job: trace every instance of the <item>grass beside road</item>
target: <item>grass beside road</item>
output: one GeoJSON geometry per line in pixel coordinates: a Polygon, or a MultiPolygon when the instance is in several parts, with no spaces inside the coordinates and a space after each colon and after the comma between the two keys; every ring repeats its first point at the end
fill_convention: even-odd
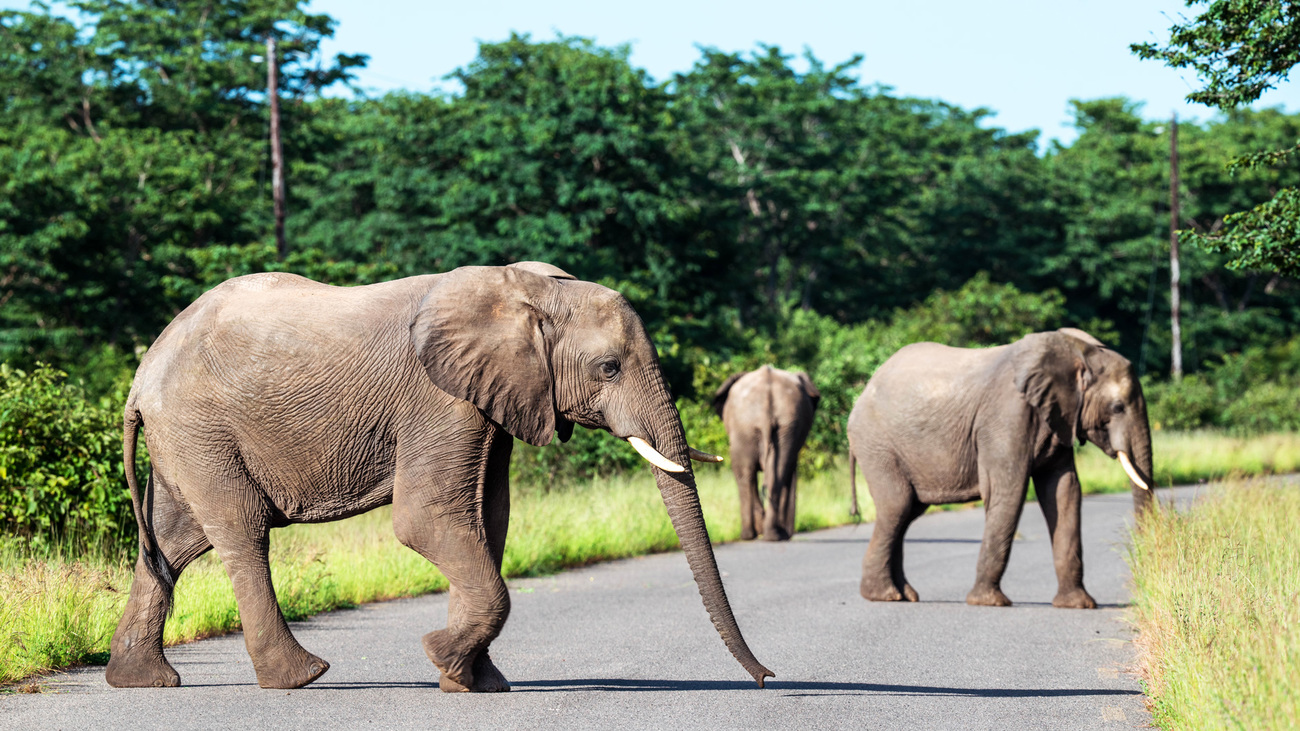
{"type": "Polygon", "coordinates": [[[1135,534],[1129,557],[1134,577],[1134,597],[1129,614],[1139,630],[1140,668],[1152,706],[1154,723],[1163,728],[1300,728],[1300,557],[1300,489],[1236,481],[1182,513],[1166,510],[1147,519],[1135,534]]]}
{"type": "MultiPolygon", "coordinates": [[[[109,641],[129,591],[132,567],[120,558],[70,555],[63,558],[32,560],[11,543],[0,549],[0,684],[77,663],[106,661],[109,641]]],[[[628,475],[561,486],[548,492],[526,484],[513,486],[511,525],[503,571],[509,577],[539,575],[578,565],[674,549],[678,544],[648,468],[628,475]]],[[[287,617],[299,619],[321,611],[446,589],[446,579],[426,561],[394,540],[388,507],[336,523],[292,526],[272,532],[272,565],[277,594],[287,617]]],[[[1275,435],[1246,440],[1210,433],[1155,433],[1157,483],[1161,485],[1215,478],[1235,472],[1292,471],[1300,467],[1300,435],[1275,435]]],[[[229,581],[217,557],[210,553],[191,566],[180,579],[165,641],[172,644],[237,629],[238,615],[229,581]]],[[[807,531],[848,523],[848,462],[842,461],[798,484],[798,530],[807,531]]],[[[728,468],[701,467],[696,476],[710,535],[716,543],[737,540],[740,530],[737,490],[728,468]]],[[[1121,468],[1091,446],[1079,452],[1081,480],[1087,492],[1128,489],[1121,468]]],[[[862,480],[858,481],[865,522],[875,514],[862,480]]]]}

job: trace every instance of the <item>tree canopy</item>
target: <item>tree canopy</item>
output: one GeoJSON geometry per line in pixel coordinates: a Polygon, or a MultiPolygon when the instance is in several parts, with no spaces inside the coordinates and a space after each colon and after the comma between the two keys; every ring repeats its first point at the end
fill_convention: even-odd
{"type": "MultiPolygon", "coordinates": [[[[128,359],[198,294],[229,276],[268,269],[295,271],[334,284],[356,284],[468,265],[542,259],[624,292],[646,319],[678,395],[709,387],[701,366],[753,361],[825,362],[825,376],[859,386],[875,356],[840,353],[854,332],[893,332],[882,343],[930,333],[980,346],[1020,332],[1027,323],[1084,326],[1153,372],[1167,359],[1165,276],[1167,136],[1127,99],[1077,100],[1078,139],[1039,151],[1038,132],[998,129],[988,110],[907,97],[858,82],[859,58],[835,66],[765,45],[743,54],[703,48],[695,66],[660,83],[630,63],[628,51],[573,37],[538,40],[518,35],[489,44],[453,75],[463,90],[453,94],[409,90],[376,97],[323,98],[321,90],[347,82],[364,56],[321,57],[319,41],[332,35],[335,21],[292,0],[85,0],[74,21],[45,8],[0,13],[0,357],[21,365],[44,359],[69,368],[106,348],[128,359]],[[280,43],[290,256],[280,262],[272,243],[264,60],[266,34],[280,43]],[[966,321],[976,316],[1007,321],[981,329],[966,321]],[[916,326],[884,327],[901,316],[916,326]]],[[[1235,225],[1229,214],[1263,205],[1300,182],[1293,166],[1226,167],[1234,158],[1295,144],[1300,118],[1277,111],[1240,109],[1183,129],[1183,209],[1194,229],[1213,236],[1235,225]]],[[[1300,293],[1287,273],[1228,268],[1235,254],[1197,249],[1183,264],[1189,287],[1183,315],[1190,370],[1295,329],[1300,293]]]]}
{"type": "MultiPolygon", "coordinates": [[[[1300,3],[1287,0],[1186,0],[1187,7],[1206,6],[1192,21],[1173,25],[1167,46],[1145,43],[1130,46],[1140,58],[1161,60],[1171,67],[1194,69],[1203,86],[1187,95],[1188,100],[1229,112],[1260,99],[1265,92],[1286,81],[1292,68],[1300,61],[1300,3]]],[[[1293,184],[1274,189],[1267,200],[1257,201],[1251,208],[1226,215],[1215,229],[1193,228],[1191,239],[1210,250],[1230,253],[1229,267],[1236,269],[1269,269],[1293,276],[1300,273],[1300,191],[1293,184]]],[[[1260,170],[1294,163],[1300,144],[1295,135],[1258,141],[1253,149],[1242,151],[1229,163],[1234,170],[1260,170]]]]}

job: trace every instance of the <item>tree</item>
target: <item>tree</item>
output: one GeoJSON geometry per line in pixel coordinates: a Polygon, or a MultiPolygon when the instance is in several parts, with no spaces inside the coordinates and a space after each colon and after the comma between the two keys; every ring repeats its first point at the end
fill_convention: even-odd
{"type": "Polygon", "coordinates": [[[84,27],[38,4],[35,12],[0,11],[0,190],[0,350],[0,357],[29,361],[60,356],[91,343],[116,343],[126,349],[152,339],[184,302],[167,282],[192,276],[196,270],[188,252],[217,243],[243,245],[264,238],[268,228],[270,203],[261,173],[265,156],[265,75],[259,59],[267,34],[277,36],[283,55],[283,90],[294,102],[286,117],[323,86],[342,81],[365,58],[343,55],[327,66],[317,61],[320,40],[333,32],[332,18],[302,12],[298,0],[87,0],[71,3],[84,27]]]}
{"type": "MultiPolygon", "coordinates": [[[[1258,100],[1264,92],[1285,81],[1293,67],[1300,62],[1300,3],[1293,0],[1187,0],[1187,6],[1206,5],[1206,9],[1192,21],[1173,25],[1168,45],[1162,46],[1153,43],[1133,44],[1130,49],[1143,59],[1159,59],[1172,67],[1194,69],[1204,86],[1188,95],[1188,100],[1230,111],[1258,100]]],[[[1248,210],[1226,216],[1221,231],[1190,233],[1189,239],[1213,251],[1227,252],[1233,257],[1228,266],[1237,269],[1271,269],[1287,275],[1300,274],[1300,189],[1289,187],[1277,190],[1271,199],[1248,210]]],[[[1287,163],[1300,149],[1292,140],[1289,147],[1266,149],[1239,157],[1231,163],[1234,169],[1251,169],[1287,163]]]]}

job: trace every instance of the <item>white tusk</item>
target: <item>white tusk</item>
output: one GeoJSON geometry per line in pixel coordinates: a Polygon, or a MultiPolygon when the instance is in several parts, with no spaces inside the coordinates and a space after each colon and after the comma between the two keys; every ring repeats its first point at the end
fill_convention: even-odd
{"type": "Polygon", "coordinates": [[[703,452],[692,447],[693,448],[689,448],[691,459],[699,462],[720,463],[724,461],[723,457],[703,452]]]}
{"type": "Polygon", "coordinates": [[[652,447],[643,439],[636,437],[629,437],[627,440],[639,454],[653,465],[667,472],[686,472],[685,468],[666,458],[652,447]]]}
{"type": "Polygon", "coordinates": [[[1149,491],[1150,487],[1142,480],[1134,466],[1125,452],[1119,451],[1117,456],[1122,467],[1132,481],[1140,488],[1149,491]]]}

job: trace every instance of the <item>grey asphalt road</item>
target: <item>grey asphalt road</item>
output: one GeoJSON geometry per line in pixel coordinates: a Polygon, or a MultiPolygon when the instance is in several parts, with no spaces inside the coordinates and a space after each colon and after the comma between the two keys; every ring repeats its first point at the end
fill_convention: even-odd
{"type": "Polygon", "coordinates": [[[778,676],[760,691],[728,653],[708,619],[680,552],[608,563],[549,577],[512,581],[512,616],[492,648],[493,659],[511,681],[514,692],[496,695],[442,694],[418,638],[446,621],[445,594],[376,604],[296,623],[293,631],[305,647],[332,662],[332,669],[314,685],[294,691],[260,690],[238,633],[167,650],[185,686],[173,689],[113,689],[104,684],[102,668],[88,668],[49,678],[45,694],[0,695],[0,728],[312,728],[331,727],[582,728],[1029,728],[1133,728],[1149,722],[1137,680],[1127,672],[1134,659],[1131,631],[1122,620],[1129,574],[1122,557],[1132,505],[1126,494],[1084,500],[1085,583],[1102,608],[1090,611],[1053,609],[1055,581],[1044,521],[1036,504],[1026,505],[1003,588],[1016,605],[1005,609],[966,606],[983,525],[983,510],[928,513],[914,524],[906,540],[906,569],[921,603],[866,603],[856,593],[861,561],[872,527],[867,524],[798,535],[793,542],[732,544],[716,549],[732,605],[752,650],[778,676]]]}

